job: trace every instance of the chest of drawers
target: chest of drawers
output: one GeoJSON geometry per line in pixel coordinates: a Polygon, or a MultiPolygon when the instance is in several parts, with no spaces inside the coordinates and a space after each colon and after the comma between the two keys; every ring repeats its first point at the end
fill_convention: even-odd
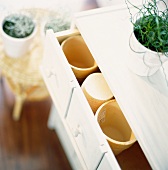
{"type": "MultiPolygon", "coordinates": [[[[125,6],[116,6],[82,12],[76,15],[71,30],[60,32],[54,34],[50,29],[47,33],[43,61],[41,67],[41,71],[45,82],[53,100],[53,106],[49,122],[49,126],[54,126],[58,134],[73,168],[76,170],[89,169],[87,170],[98,169],[114,170],[121,169],[97,123],[84,95],[61,48],[60,43],[66,38],[77,34],[81,34],[98,65],[108,84],[123,112],[135,135],[152,169],[165,170],[168,168],[167,162],[168,158],[167,132],[168,128],[167,124],[168,120],[168,87],[165,80],[162,68],[154,75],[150,77],[141,77],[136,75],[129,70],[126,64],[126,60],[129,49],[129,36],[132,30],[131,24],[129,20],[129,12],[125,6]]],[[[164,70],[168,75],[168,63],[165,63],[164,70]]]]}

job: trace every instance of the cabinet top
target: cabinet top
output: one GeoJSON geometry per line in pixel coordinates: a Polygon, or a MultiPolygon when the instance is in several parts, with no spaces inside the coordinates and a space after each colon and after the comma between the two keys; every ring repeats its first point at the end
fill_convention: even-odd
{"type": "MultiPolygon", "coordinates": [[[[153,75],[149,77],[142,77],[135,74],[128,69],[126,62],[129,51],[129,37],[133,29],[130,20],[130,15],[126,5],[121,6],[113,6],[81,12],[75,16],[75,24],[86,42],[109,86],[121,108],[133,131],[144,153],[153,169],[168,169],[167,159],[168,161],[168,147],[167,143],[168,137],[167,133],[168,129],[168,85],[165,78],[166,74],[168,77],[168,62],[164,64],[162,68],[153,75]]],[[[136,9],[132,9],[133,12],[136,12],[136,9]]]]}

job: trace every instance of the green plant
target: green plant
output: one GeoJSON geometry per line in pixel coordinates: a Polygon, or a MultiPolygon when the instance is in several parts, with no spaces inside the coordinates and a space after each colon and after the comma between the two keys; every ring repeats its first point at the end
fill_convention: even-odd
{"type": "Polygon", "coordinates": [[[168,11],[166,3],[162,0],[157,1],[155,0],[144,0],[141,6],[140,7],[133,4],[128,0],[125,0],[126,3],[128,8],[131,15],[131,21],[133,25],[133,29],[135,36],[140,43],[150,50],[162,53],[168,57],[168,11]],[[129,4],[134,7],[139,11],[134,15],[131,14],[131,10],[128,4],[129,4]],[[165,9],[164,10],[160,10],[158,6],[159,3],[163,3],[161,4],[164,5],[165,9]]]}
{"type": "Polygon", "coordinates": [[[23,38],[28,36],[32,33],[35,28],[35,24],[31,18],[25,15],[21,14],[12,14],[8,16],[4,19],[3,25],[3,29],[6,34],[12,37],[17,38],[23,38]]]}
{"type": "Polygon", "coordinates": [[[51,29],[55,32],[57,32],[69,29],[70,27],[70,22],[67,21],[62,18],[53,18],[55,19],[50,19],[45,25],[44,30],[46,33],[46,30],[51,29]]]}

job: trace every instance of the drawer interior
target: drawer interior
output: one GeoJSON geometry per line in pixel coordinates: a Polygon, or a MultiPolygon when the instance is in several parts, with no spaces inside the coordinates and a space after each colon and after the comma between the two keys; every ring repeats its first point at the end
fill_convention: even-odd
{"type": "Polygon", "coordinates": [[[133,169],[140,170],[144,169],[142,170],[150,170],[152,169],[142,150],[138,142],[135,142],[132,146],[124,151],[118,155],[117,154],[116,158],[122,170],[128,170],[133,169]]]}

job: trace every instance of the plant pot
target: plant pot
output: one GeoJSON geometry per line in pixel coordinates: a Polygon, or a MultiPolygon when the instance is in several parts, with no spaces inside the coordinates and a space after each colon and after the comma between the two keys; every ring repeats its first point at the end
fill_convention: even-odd
{"type": "MultiPolygon", "coordinates": [[[[4,49],[5,52],[7,56],[14,58],[22,57],[23,56],[28,52],[29,52],[32,46],[32,42],[37,32],[37,27],[34,21],[32,20],[35,25],[33,32],[29,35],[25,37],[21,38],[16,38],[9,35],[4,31],[3,27],[6,17],[8,17],[8,15],[7,15],[1,20],[1,24],[0,31],[3,43],[4,49]]],[[[11,15],[15,15],[15,13],[13,14],[11,15]]],[[[17,13],[16,13],[16,15],[19,15],[17,13]]]]}
{"type": "Polygon", "coordinates": [[[131,146],[136,142],[136,139],[130,127],[121,110],[116,100],[110,100],[101,105],[98,109],[95,115],[96,119],[99,124],[101,129],[105,136],[115,156],[119,154],[123,151],[127,149],[131,146]]]}
{"type": "Polygon", "coordinates": [[[81,84],[85,78],[90,74],[97,71],[98,69],[97,63],[95,61],[86,44],[83,39],[80,35],[76,35],[68,38],[62,42],[61,46],[64,53],[75,75],[77,79],[81,84]]]}
{"type": "Polygon", "coordinates": [[[50,16],[49,16],[45,19],[42,21],[40,30],[42,41],[45,45],[45,39],[46,31],[50,29],[52,29],[54,33],[64,31],[70,29],[70,21],[67,20],[69,19],[66,19],[64,15],[61,15],[57,13],[51,12],[53,13],[52,17],[50,16]]]}
{"type": "Polygon", "coordinates": [[[168,59],[164,54],[160,53],[158,53],[147,48],[140,43],[135,36],[133,32],[130,37],[129,44],[131,49],[129,50],[129,54],[127,60],[127,64],[130,70],[134,72],[136,74],[142,76],[150,76],[154,74],[159,70],[163,63],[167,61],[168,59]]]}
{"type": "Polygon", "coordinates": [[[98,108],[104,103],[109,100],[113,98],[113,95],[102,74],[103,73],[92,73],[85,79],[81,87],[86,98],[94,114],[95,114],[98,108]]]}

